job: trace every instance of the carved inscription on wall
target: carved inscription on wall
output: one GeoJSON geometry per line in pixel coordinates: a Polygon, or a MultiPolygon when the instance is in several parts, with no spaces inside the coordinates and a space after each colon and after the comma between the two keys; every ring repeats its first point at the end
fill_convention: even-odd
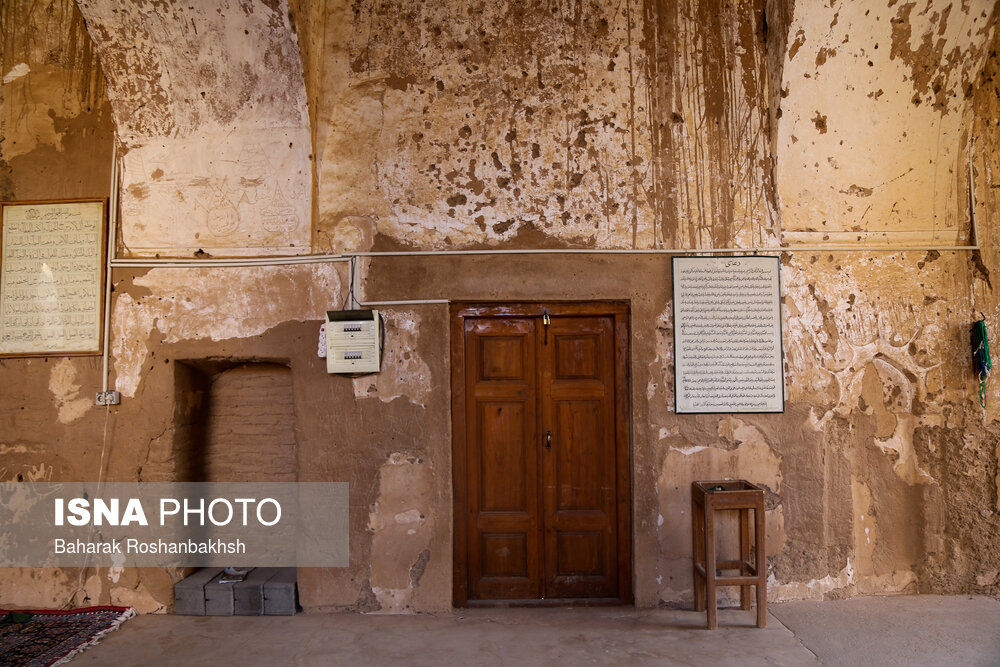
{"type": "Polygon", "coordinates": [[[100,352],[101,338],[104,201],[29,203],[3,205],[0,268],[0,355],[19,355],[100,352]]]}
{"type": "Polygon", "coordinates": [[[784,383],[782,359],[779,260],[775,257],[675,257],[673,263],[675,373],[675,408],[677,413],[780,412],[784,410],[784,383]]]}

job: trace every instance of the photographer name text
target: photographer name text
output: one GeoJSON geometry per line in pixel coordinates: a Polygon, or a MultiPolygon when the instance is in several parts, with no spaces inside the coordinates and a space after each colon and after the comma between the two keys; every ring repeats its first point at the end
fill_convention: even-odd
{"type": "Polygon", "coordinates": [[[104,542],[97,542],[56,538],[53,545],[55,554],[222,554],[246,554],[246,544],[240,539],[228,541],[220,539],[199,541],[194,540],[166,541],[161,539],[153,540],[140,540],[133,538],[127,538],[123,540],[114,539],[104,542]]]}

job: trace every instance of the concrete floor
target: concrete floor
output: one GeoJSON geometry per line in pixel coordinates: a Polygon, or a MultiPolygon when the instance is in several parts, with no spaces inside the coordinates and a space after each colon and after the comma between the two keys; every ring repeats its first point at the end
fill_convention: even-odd
{"type": "Polygon", "coordinates": [[[771,606],[773,614],[807,647],[820,658],[824,665],[856,667],[869,664],[888,665],[1000,665],[1000,601],[980,596],[897,596],[878,598],[861,598],[829,602],[794,602],[771,606]]]}
{"type": "Polygon", "coordinates": [[[1000,665],[1000,601],[975,596],[917,596],[772,604],[767,630],[755,629],[750,611],[720,610],[719,631],[704,630],[704,614],[675,610],[637,610],[629,608],[463,609],[450,614],[402,616],[339,614],[300,614],[294,617],[207,617],[143,616],[126,622],[121,629],[72,660],[74,665],[193,665],[310,665],[581,665],[820,665],[1000,665]]]}

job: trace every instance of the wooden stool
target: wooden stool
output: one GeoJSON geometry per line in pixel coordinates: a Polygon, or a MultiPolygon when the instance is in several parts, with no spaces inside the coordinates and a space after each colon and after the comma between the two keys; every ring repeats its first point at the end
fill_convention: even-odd
{"type": "Polygon", "coordinates": [[[765,509],[763,489],[745,480],[726,480],[722,481],[695,481],[691,486],[692,510],[694,600],[696,612],[707,610],[708,629],[714,629],[718,627],[716,592],[717,586],[740,586],[741,609],[751,609],[750,587],[756,585],[757,627],[766,628],[766,584],[765,509]],[[719,510],[735,510],[739,512],[739,560],[717,560],[714,515],[719,510]],[[754,559],[750,561],[751,552],[749,522],[749,511],[754,511],[754,559]],[[739,576],[718,576],[716,571],[739,570],[739,576]]]}

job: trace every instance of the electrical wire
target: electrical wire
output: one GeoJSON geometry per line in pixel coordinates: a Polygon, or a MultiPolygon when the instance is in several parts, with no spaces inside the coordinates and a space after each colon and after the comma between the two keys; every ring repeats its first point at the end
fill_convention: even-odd
{"type": "MultiPolygon", "coordinates": [[[[99,462],[98,483],[95,497],[101,497],[103,490],[105,466],[104,467],[105,456],[108,449],[108,427],[111,411],[111,406],[107,404],[106,409],[103,432],[101,452],[99,462]]],[[[69,609],[73,604],[76,594],[82,591],[85,595],[83,602],[89,601],[90,599],[83,584],[83,580],[86,573],[89,568],[90,553],[85,554],[84,564],[80,569],[77,588],[70,594],[69,599],[62,607],[63,610],[69,609]]],[[[93,525],[88,536],[88,542],[94,536],[95,529],[93,525]]]]}

